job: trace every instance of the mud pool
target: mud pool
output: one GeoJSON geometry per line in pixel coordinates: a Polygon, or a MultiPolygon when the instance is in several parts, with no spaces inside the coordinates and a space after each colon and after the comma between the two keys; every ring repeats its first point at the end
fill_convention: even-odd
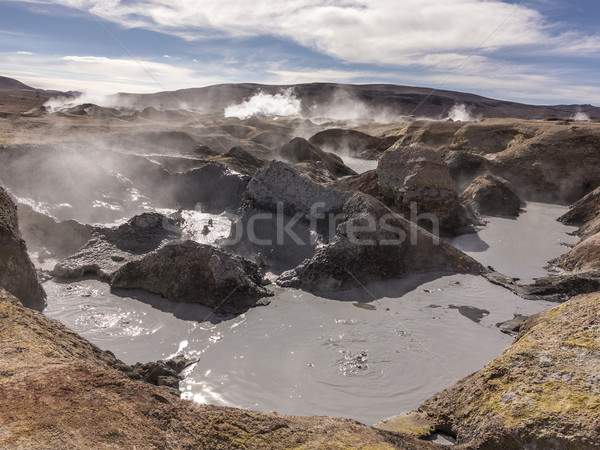
{"type": "MultiPolygon", "coordinates": [[[[255,308],[236,318],[216,317],[209,308],[198,305],[180,304],[137,290],[110,290],[106,283],[87,278],[69,284],[48,280],[44,285],[48,295],[46,314],[59,320],[80,334],[128,363],[161,359],[182,352],[201,359],[181,384],[182,397],[200,402],[301,415],[327,415],[348,417],[370,424],[403,411],[413,409],[430,396],[485,365],[512,342],[512,338],[500,332],[495,325],[518,314],[529,315],[553,306],[547,302],[524,300],[480,277],[437,273],[375,283],[326,297],[300,291],[271,287],[276,292],[269,306],[255,308]]],[[[454,241],[457,246],[485,264],[525,280],[546,274],[547,261],[567,251],[561,243],[574,239],[565,233],[572,230],[555,221],[567,208],[531,203],[517,220],[492,218],[477,235],[462,236],[454,241]]]]}

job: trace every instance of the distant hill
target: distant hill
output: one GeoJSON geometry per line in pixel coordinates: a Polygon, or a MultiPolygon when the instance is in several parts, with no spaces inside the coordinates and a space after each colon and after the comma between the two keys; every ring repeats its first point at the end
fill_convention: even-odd
{"type": "Polygon", "coordinates": [[[275,94],[292,87],[305,112],[311,108],[318,113],[319,106],[337,102],[343,104],[344,98],[361,103],[374,110],[381,110],[400,115],[413,115],[419,117],[443,118],[456,105],[465,105],[472,114],[492,118],[506,118],[539,119],[548,118],[567,119],[578,113],[585,113],[593,119],[600,119],[600,108],[590,105],[557,105],[553,106],[533,105],[487,98],[473,94],[424,88],[383,84],[355,85],[328,83],[317,83],[290,85],[267,85],[244,83],[240,84],[223,84],[206,87],[160,92],[152,94],[117,94],[119,99],[127,104],[140,108],[150,106],[160,109],[178,109],[182,107],[202,110],[207,113],[221,113],[225,107],[239,103],[261,91],[270,94],[275,94]]]}
{"type": "Polygon", "coordinates": [[[6,77],[0,76],[0,90],[19,90],[32,91],[36,91],[36,89],[25,84],[15,79],[6,77]]]}

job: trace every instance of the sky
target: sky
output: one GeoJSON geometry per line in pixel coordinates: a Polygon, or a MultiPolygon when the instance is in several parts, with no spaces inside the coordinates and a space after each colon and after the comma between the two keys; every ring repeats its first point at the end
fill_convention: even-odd
{"type": "Polygon", "coordinates": [[[0,0],[0,74],[39,88],[84,91],[94,95],[122,92],[153,92],[236,82],[290,84],[310,82],[387,83],[469,92],[495,98],[539,104],[600,104],[600,2],[596,0],[571,1],[547,0],[216,0],[0,0]]]}

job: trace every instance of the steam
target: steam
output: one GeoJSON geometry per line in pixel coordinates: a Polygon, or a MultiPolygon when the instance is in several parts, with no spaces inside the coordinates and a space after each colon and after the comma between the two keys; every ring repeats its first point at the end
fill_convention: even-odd
{"type": "Polygon", "coordinates": [[[44,105],[52,113],[75,107],[84,104],[93,104],[101,107],[122,109],[132,107],[118,94],[108,95],[97,93],[85,92],[76,96],[62,96],[50,98],[44,105]]]}
{"type": "Polygon", "coordinates": [[[451,109],[448,114],[448,118],[457,121],[461,121],[465,122],[472,121],[481,121],[484,117],[481,115],[474,115],[468,108],[465,104],[456,104],[451,109]]]}
{"type": "Polygon", "coordinates": [[[589,115],[585,113],[580,111],[581,112],[578,112],[571,117],[571,120],[581,122],[587,122],[591,121],[591,119],[589,115]]]}
{"type": "Polygon", "coordinates": [[[408,117],[399,114],[389,109],[380,106],[376,107],[371,106],[359,99],[351,93],[344,89],[337,89],[333,95],[330,101],[323,104],[315,104],[310,109],[310,118],[313,122],[318,124],[333,120],[359,123],[364,122],[387,123],[401,123],[406,121],[408,117]]]}
{"type": "Polygon", "coordinates": [[[257,93],[253,97],[238,104],[227,107],[224,112],[225,117],[236,117],[243,120],[253,116],[296,116],[300,114],[301,108],[301,101],[295,97],[292,87],[283,92],[273,95],[262,92],[257,93]]]}

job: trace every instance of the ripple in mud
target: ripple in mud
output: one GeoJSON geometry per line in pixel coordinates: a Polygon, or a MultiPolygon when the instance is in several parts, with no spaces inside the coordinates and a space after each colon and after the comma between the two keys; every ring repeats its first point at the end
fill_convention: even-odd
{"type": "Polygon", "coordinates": [[[357,375],[359,372],[367,370],[370,366],[367,364],[368,358],[368,351],[364,349],[357,353],[353,353],[346,349],[340,351],[342,357],[339,363],[339,368],[342,374],[346,376],[351,375],[357,375]]]}

